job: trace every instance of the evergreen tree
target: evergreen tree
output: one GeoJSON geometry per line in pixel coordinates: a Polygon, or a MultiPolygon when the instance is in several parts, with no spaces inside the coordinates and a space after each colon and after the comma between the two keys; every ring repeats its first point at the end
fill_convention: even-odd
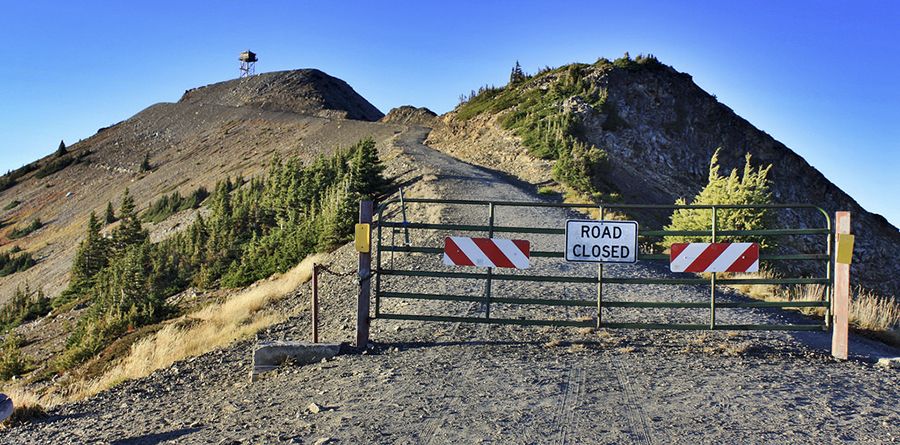
{"type": "Polygon", "coordinates": [[[86,238],[81,242],[76,253],[72,270],[70,288],[79,293],[91,287],[94,281],[94,277],[108,265],[109,259],[109,249],[108,240],[104,238],[100,235],[100,231],[101,225],[93,211],[89,218],[87,234],[86,238]]]}
{"type": "MultiPolygon", "coordinates": [[[[718,160],[720,149],[717,149],[711,158],[707,186],[693,199],[692,204],[703,205],[760,205],[771,204],[772,198],[767,177],[772,165],[755,168],[751,165],[751,155],[747,152],[742,176],[738,176],[737,169],[733,169],[728,177],[720,175],[718,160]]],[[[716,211],[717,223],[717,230],[757,230],[771,227],[772,217],[770,209],[750,208],[748,209],[720,209],[716,211]]],[[[673,212],[670,225],[666,226],[665,230],[709,231],[712,227],[712,209],[678,209],[673,212]]],[[[665,249],[677,242],[710,242],[712,237],[667,236],[661,243],[665,249]]],[[[731,241],[758,242],[763,247],[774,247],[772,240],[761,237],[717,237],[717,242],[731,241]]],[[[685,205],[686,201],[681,198],[676,201],[676,205],[685,205]]]]}
{"type": "Polygon", "coordinates": [[[373,199],[383,192],[387,185],[387,182],[383,175],[384,167],[379,159],[375,142],[372,138],[367,138],[357,143],[353,150],[354,155],[351,160],[350,171],[350,179],[349,190],[351,198],[362,199],[373,199]]]}
{"type": "Polygon", "coordinates": [[[129,189],[126,188],[121,204],[119,213],[120,225],[116,227],[112,234],[112,248],[114,255],[119,255],[123,253],[128,246],[139,244],[145,241],[149,236],[146,230],[143,229],[140,221],[135,212],[135,207],[134,200],[130,193],[129,189]]]}
{"type": "Polygon", "coordinates": [[[66,145],[62,139],[55,154],[56,157],[61,157],[67,154],[68,153],[66,145]]]}
{"type": "Polygon", "coordinates": [[[150,163],[149,153],[150,152],[146,153],[140,165],[140,170],[141,172],[145,172],[149,171],[153,168],[152,167],[150,163]]]}
{"type": "Polygon", "coordinates": [[[526,76],[523,71],[518,61],[517,60],[515,66],[512,68],[510,76],[509,83],[511,85],[518,83],[525,80],[526,76]]]}
{"type": "Polygon", "coordinates": [[[113,207],[111,202],[108,201],[108,203],[105,212],[105,217],[104,219],[106,224],[110,224],[115,222],[117,219],[114,213],[113,207]]]}

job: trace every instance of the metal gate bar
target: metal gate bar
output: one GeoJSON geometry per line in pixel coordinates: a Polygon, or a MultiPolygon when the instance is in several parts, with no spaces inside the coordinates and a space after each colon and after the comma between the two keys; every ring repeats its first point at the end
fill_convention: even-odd
{"type": "MultiPolygon", "coordinates": [[[[384,211],[399,200],[391,200],[378,205],[376,265],[375,278],[375,319],[434,321],[502,324],[659,329],[789,330],[822,330],[830,323],[830,290],[833,286],[831,219],[823,209],[812,205],[799,204],[747,205],[718,205],[572,204],[406,198],[401,202],[404,215],[409,203],[486,206],[488,210],[488,224],[438,224],[386,221],[384,211]],[[707,209],[712,211],[712,229],[707,231],[644,230],[637,234],[643,239],[666,236],[700,236],[713,238],[732,236],[768,236],[825,235],[826,253],[761,254],[759,259],[769,261],[816,261],[825,264],[825,278],[735,278],[717,279],[714,273],[709,280],[702,278],[638,278],[604,277],[602,267],[598,267],[598,277],[517,274],[509,273],[498,274],[489,269],[485,273],[414,270],[398,270],[382,266],[381,252],[420,254],[442,254],[443,248],[428,246],[413,246],[407,241],[404,246],[383,245],[382,227],[410,230],[438,230],[462,232],[486,232],[490,238],[496,233],[516,233],[562,235],[566,230],[558,228],[499,226],[494,223],[495,207],[521,207],[579,209],[596,208],[602,213],[607,209],[635,209],[654,210],[707,209]],[[817,211],[824,217],[825,227],[751,230],[716,230],[716,216],[719,211],[734,209],[809,209],[817,211]],[[745,302],[715,302],[715,284],[733,285],[775,284],[779,285],[818,284],[826,286],[825,301],[745,302]],[[711,285],[710,302],[699,302],[603,301],[601,284],[711,285]],[[716,308],[810,308],[823,307],[826,313],[825,324],[763,324],[757,325],[717,324],[715,318],[716,308]],[[597,301],[557,299],[496,297],[491,295],[491,285],[494,280],[591,284],[597,284],[597,301]],[[601,308],[649,308],[710,309],[710,322],[706,324],[648,323],[619,323],[601,322],[601,308]],[[381,291],[381,276],[485,280],[483,295],[454,295],[381,291]],[[381,298],[388,299],[429,300],[467,302],[481,302],[485,308],[485,317],[470,317],[385,313],[381,311],[381,298]],[[577,307],[597,307],[597,322],[590,320],[542,320],[497,318],[490,315],[490,303],[577,307]]],[[[564,258],[564,252],[548,251],[532,251],[531,256],[537,258],[564,258]]],[[[667,261],[669,257],[663,254],[647,254],[638,252],[638,260],[667,261]]]]}

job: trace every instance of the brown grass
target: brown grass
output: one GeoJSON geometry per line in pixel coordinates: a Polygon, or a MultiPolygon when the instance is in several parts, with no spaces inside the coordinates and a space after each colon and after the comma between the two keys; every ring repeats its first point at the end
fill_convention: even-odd
{"type": "MultiPolygon", "coordinates": [[[[894,345],[900,345],[900,303],[892,298],[880,296],[871,291],[859,287],[852,292],[849,310],[849,317],[851,326],[871,333],[894,345]]],[[[802,285],[784,286],[763,284],[761,285],[734,285],[733,288],[752,298],[767,301],[825,301],[827,288],[823,285],[802,285]]],[[[778,278],[776,274],[766,270],[762,270],[756,274],[734,274],[733,278],[778,278]]],[[[825,308],[802,308],[800,311],[808,315],[824,316],[825,308]]]]}
{"type": "Polygon", "coordinates": [[[14,411],[11,417],[5,421],[0,425],[0,429],[12,426],[26,422],[32,419],[40,418],[46,416],[45,406],[49,407],[59,404],[61,400],[49,398],[43,398],[19,386],[4,387],[1,391],[12,399],[14,406],[14,411]]]}
{"type": "Polygon", "coordinates": [[[261,282],[231,297],[223,303],[211,305],[184,317],[182,321],[168,324],[154,334],[134,343],[129,354],[120,362],[98,378],[74,384],[67,392],[67,399],[74,400],[83,399],[128,380],[144,377],[156,370],[168,367],[177,361],[200,355],[248,337],[269,326],[285,320],[291,315],[264,309],[266,306],[292,292],[311,277],[313,263],[322,259],[316,255],[305,259],[296,267],[284,274],[268,281],[261,282]]]}

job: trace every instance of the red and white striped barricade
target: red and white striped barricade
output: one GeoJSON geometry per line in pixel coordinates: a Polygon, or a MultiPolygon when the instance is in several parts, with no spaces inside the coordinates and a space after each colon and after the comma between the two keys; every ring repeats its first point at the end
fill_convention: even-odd
{"type": "Polygon", "coordinates": [[[709,272],[759,272],[759,244],[755,243],[676,243],[671,246],[670,253],[670,271],[675,272],[692,272],[696,273],[709,272]]]}
{"type": "Polygon", "coordinates": [[[526,269],[530,267],[530,242],[526,240],[514,240],[495,238],[447,237],[445,240],[443,260],[445,265],[472,266],[494,268],[498,267],[509,268],[526,269]]]}

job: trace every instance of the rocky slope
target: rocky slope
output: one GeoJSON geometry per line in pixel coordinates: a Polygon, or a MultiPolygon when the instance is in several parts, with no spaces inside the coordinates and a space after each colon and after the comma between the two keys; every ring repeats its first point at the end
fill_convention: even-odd
{"type": "MultiPolygon", "coordinates": [[[[100,130],[94,135],[69,147],[69,156],[81,160],[59,171],[41,178],[33,171],[18,179],[16,184],[0,193],[0,250],[18,246],[34,254],[39,264],[26,271],[0,278],[0,304],[10,298],[16,288],[28,282],[32,288],[41,287],[48,296],[56,295],[65,287],[74,252],[84,233],[88,216],[92,210],[101,216],[109,200],[117,207],[126,186],[130,190],[140,211],[160,196],[179,190],[183,195],[200,186],[213,187],[217,181],[240,175],[246,177],[259,173],[276,154],[310,159],[370,136],[381,144],[398,130],[396,126],[372,122],[383,115],[342,81],[314,69],[262,74],[248,79],[232,80],[188,91],[179,103],[157,103],[124,121],[100,130]],[[21,239],[11,240],[8,235],[14,228],[26,225],[35,217],[46,223],[43,228],[21,239]],[[148,155],[152,170],[143,172],[139,164],[148,155]],[[12,208],[6,208],[13,200],[22,203],[12,208]]],[[[156,239],[177,228],[163,224],[151,235],[156,239]]],[[[33,163],[37,169],[57,159],[50,155],[33,163]]]]}
{"type": "Polygon", "coordinates": [[[404,105],[390,110],[387,115],[380,119],[380,122],[389,123],[426,126],[430,127],[435,125],[437,121],[437,114],[425,107],[415,107],[408,105],[404,105]]]}
{"type": "MultiPolygon", "coordinates": [[[[659,63],[620,65],[599,62],[593,65],[578,65],[579,81],[595,86],[606,99],[603,107],[593,106],[588,98],[577,96],[568,97],[558,103],[559,113],[572,113],[579,123],[579,135],[582,140],[608,152],[612,167],[608,178],[621,193],[623,203],[671,204],[678,197],[690,199],[705,185],[710,157],[721,146],[720,163],[725,174],[733,168],[742,169],[745,153],[751,153],[755,163],[774,164],[770,174],[775,203],[807,203],[821,206],[830,216],[840,209],[852,212],[852,230],[857,236],[852,281],[887,295],[900,295],[900,264],[893,253],[900,250],[900,231],[879,215],[870,213],[792,150],[748,122],[694,83],[691,76],[659,63]]],[[[549,163],[530,157],[520,139],[501,126],[502,118],[516,111],[516,103],[532,94],[548,94],[561,82],[567,82],[568,66],[538,75],[513,87],[513,99],[507,102],[512,105],[499,111],[488,110],[473,117],[460,118],[455,111],[445,116],[429,138],[429,143],[476,163],[506,170],[533,182],[549,179],[549,163]],[[520,165],[530,158],[535,168],[525,169],[520,165]]],[[[814,211],[778,212],[779,227],[823,227],[823,216],[814,211]]],[[[809,252],[824,251],[824,238],[805,237],[784,243],[787,250],[809,252]]],[[[666,222],[666,215],[661,212],[655,215],[642,215],[645,224],[658,226],[666,222]]],[[[802,267],[804,273],[821,273],[822,266],[802,267]]]]}
{"type": "Polygon", "coordinates": [[[379,119],[384,115],[342,80],[315,69],[302,69],[267,73],[218,83],[186,91],[179,103],[198,104],[212,104],[232,106],[250,106],[264,110],[318,115],[324,117],[374,121],[379,119]]]}

